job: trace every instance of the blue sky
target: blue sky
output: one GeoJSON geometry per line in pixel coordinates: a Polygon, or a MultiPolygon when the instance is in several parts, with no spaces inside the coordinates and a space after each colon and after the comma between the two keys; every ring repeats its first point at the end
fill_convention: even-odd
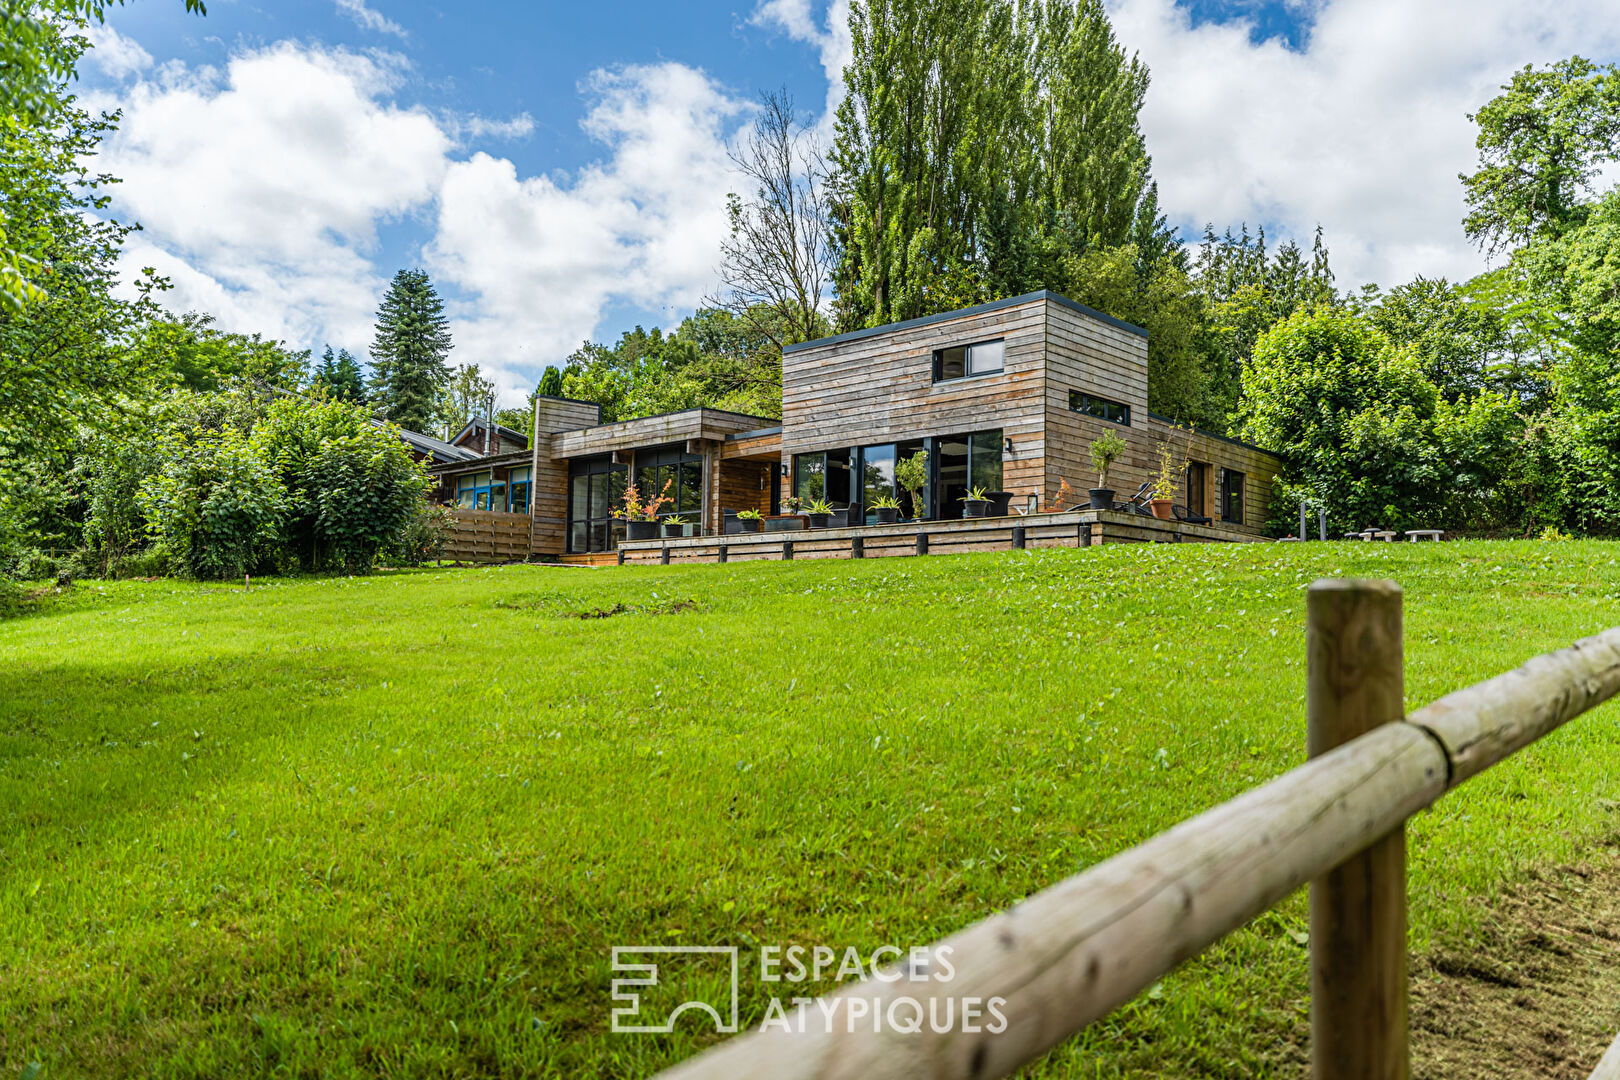
{"type": "MultiPolygon", "coordinates": [[[[673,325],[712,289],[725,192],[736,186],[724,154],[760,90],[786,85],[810,117],[825,120],[848,43],[840,28],[849,0],[735,0],[731,3],[426,3],[413,0],[211,0],[207,18],[184,15],[180,0],[142,0],[112,13],[84,70],[84,91],[97,105],[126,109],[124,128],[107,147],[107,167],[124,178],[115,211],[144,223],[129,263],[156,266],[176,281],[171,306],[211,311],[229,328],[263,332],[302,347],[330,342],[363,351],[378,295],[395,268],[425,264],[453,304],[458,362],[479,362],[512,400],[587,335],[607,340],[634,323],[673,325]]],[[[1537,5],[1501,0],[1301,0],[1266,4],[1203,0],[1112,0],[1119,38],[1148,62],[1155,78],[1143,119],[1166,207],[1188,233],[1248,220],[1283,236],[1325,227],[1342,285],[1477,272],[1483,265],[1462,239],[1456,173],[1472,167],[1472,131],[1465,119],[1515,67],[1581,51],[1600,60],[1620,55],[1620,29],[1599,0],[1537,5]]]]}

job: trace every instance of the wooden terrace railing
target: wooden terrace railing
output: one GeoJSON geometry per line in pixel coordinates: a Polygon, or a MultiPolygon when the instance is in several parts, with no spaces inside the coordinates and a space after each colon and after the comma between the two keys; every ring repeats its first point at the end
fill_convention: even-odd
{"type": "MultiPolygon", "coordinates": [[[[1404,822],[1457,786],[1620,692],[1620,627],[1589,638],[1403,716],[1402,592],[1391,582],[1327,580],[1313,584],[1307,594],[1308,762],[936,944],[951,947],[951,981],[860,982],[827,996],[799,1031],[774,1029],[738,1036],[660,1074],[670,1080],[910,1080],[985,1080],[1008,1075],[1127,1002],[1175,967],[1310,883],[1311,1061],[1314,1080],[1404,1080],[1408,1075],[1404,822]],[[902,995],[931,1007],[931,998],[1004,998],[1005,1030],[904,1033],[853,1022],[848,1002],[857,998],[874,1011],[902,995]]],[[[1620,1080],[1619,1038],[1593,1073],[1593,1080],[1620,1080]]]]}

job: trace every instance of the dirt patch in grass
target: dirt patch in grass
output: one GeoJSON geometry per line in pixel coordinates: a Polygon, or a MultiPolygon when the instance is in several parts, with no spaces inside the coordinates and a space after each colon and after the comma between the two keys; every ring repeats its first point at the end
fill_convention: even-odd
{"type": "Polygon", "coordinates": [[[1620,856],[1610,852],[1599,861],[1540,872],[1503,894],[1475,940],[1442,947],[1413,963],[1411,1010],[1413,1074],[1417,1080],[1446,1080],[1482,1077],[1586,1080],[1620,1027],[1620,856]]]}

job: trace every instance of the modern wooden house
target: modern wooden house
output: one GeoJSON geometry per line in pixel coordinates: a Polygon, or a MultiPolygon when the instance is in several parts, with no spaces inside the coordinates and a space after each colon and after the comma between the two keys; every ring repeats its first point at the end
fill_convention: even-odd
{"type": "Polygon", "coordinates": [[[703,408],[603,425],[594,404],[553,398],[537,399],[531,437],[472,425],[451,443],[476,456],[433,465],[443,500],[464,507],[527,515],[532,555],[588,562],[610,557],[624,542],[624,523],[612,517],[632,479],[643,496],[664,492],[670,500],[661,517],[682,523],[669,531],[695,538],[720,535],[727,514],[746,509],[777,516],[790,497],[822,499],[835,508],[834,525],[852,529],[876,523],[875,504],[884,495],[899,500],[905,518],[943,523],[963,518],[963,498],[971,488],[1007,493],[1018,512],[1052,504],[1067,483],[1070,503],[1081,504],[1097,479],[1089,460],[1090,443],[1110,431],[1128,446],[1110,474],[1110,486],[1126,499],[1156,470],[1161,444],[1187,466],[1176,515],[1203,538],[1252,539],[1261,536],[1277,460],[1265,451],[1225,438],[1176,426],[1148,411],[1147,332],[1050,292],[1039,292],[957,311],[804,343],[783,350],[783,417],[778,421],[703,408]],[[927,478],[919,505],[895,482],[896,463],[926,452],[927,478]]]}

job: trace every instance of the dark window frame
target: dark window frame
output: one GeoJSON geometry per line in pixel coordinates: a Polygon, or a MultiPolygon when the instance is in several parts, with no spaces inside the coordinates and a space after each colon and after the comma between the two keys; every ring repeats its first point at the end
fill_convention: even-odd
{"type": "Polygon", "coordinates": [[[970,342],[962,345],[953,345],[934,349],[932,355],[932,380],[934,384],[960,382],[965,380],[990,377],[1003,374],[1006,370],[1006,338],[998,337],[970,342]],[[1002,347],[1002,361],[1001,366],[993,370],[981,372],[968,372],[971,350],[977,347],[999,343],[1002,347]],[[943,357],[945,353],[954,349],[962,349],[964,353],[963,362],[963,374],[947,376],[943,374],[943,357]]]}
{"type": "Polygon", "coordinates": [[[1245,488],[1246,476],[1243,472],[1231,469],[1223,468],[1221,474],[1221,521],[1243,525],[1246,508],[1245,488]],[[1236,515],[1233,514],[1233,505],[1236,501],[1236,515]]]}
{"type": "Polygon", "coordinates": [[[585,517],[576,517],[574,511],[576,487],[582,481],[589,485],[593,476],[610,477],[616,473],[625,475],[628,484],[628,470],[626,466],[612,461],[610,454],[592,458],[576,459],[570,463],[565,506],[565,550],[569,555],[595,551],[610,551],[616,548],[618,532],[622,527],[611,514],[616,507],[611,497],[606,504],[606,516],[593,515],[591,511],[588,485],[585,501],[585,517]],[[605,525],[606,543],[604,547],[595,547],[592,541],[597,529],[605,525]],[[583,548],[578,547],[573,539],[576,525],[584,526],[586,541],[583,548]]]}
{"type": "Polygon", "coordinates": [[[1076,414],[1126,427],[1131,426],[1131,408],[1129,404],[1106,398],[1086,391],[1071,389],[1069,393],[1069,410],[1076,414]],[[1085,406],[1095,402],[1105,408],[1103,414],[1092,411],[1085,406]],[[1122,419],[1117,419],[1113,416],[1106,414],[1111,410],[1117,410],[1122,419]]]}

